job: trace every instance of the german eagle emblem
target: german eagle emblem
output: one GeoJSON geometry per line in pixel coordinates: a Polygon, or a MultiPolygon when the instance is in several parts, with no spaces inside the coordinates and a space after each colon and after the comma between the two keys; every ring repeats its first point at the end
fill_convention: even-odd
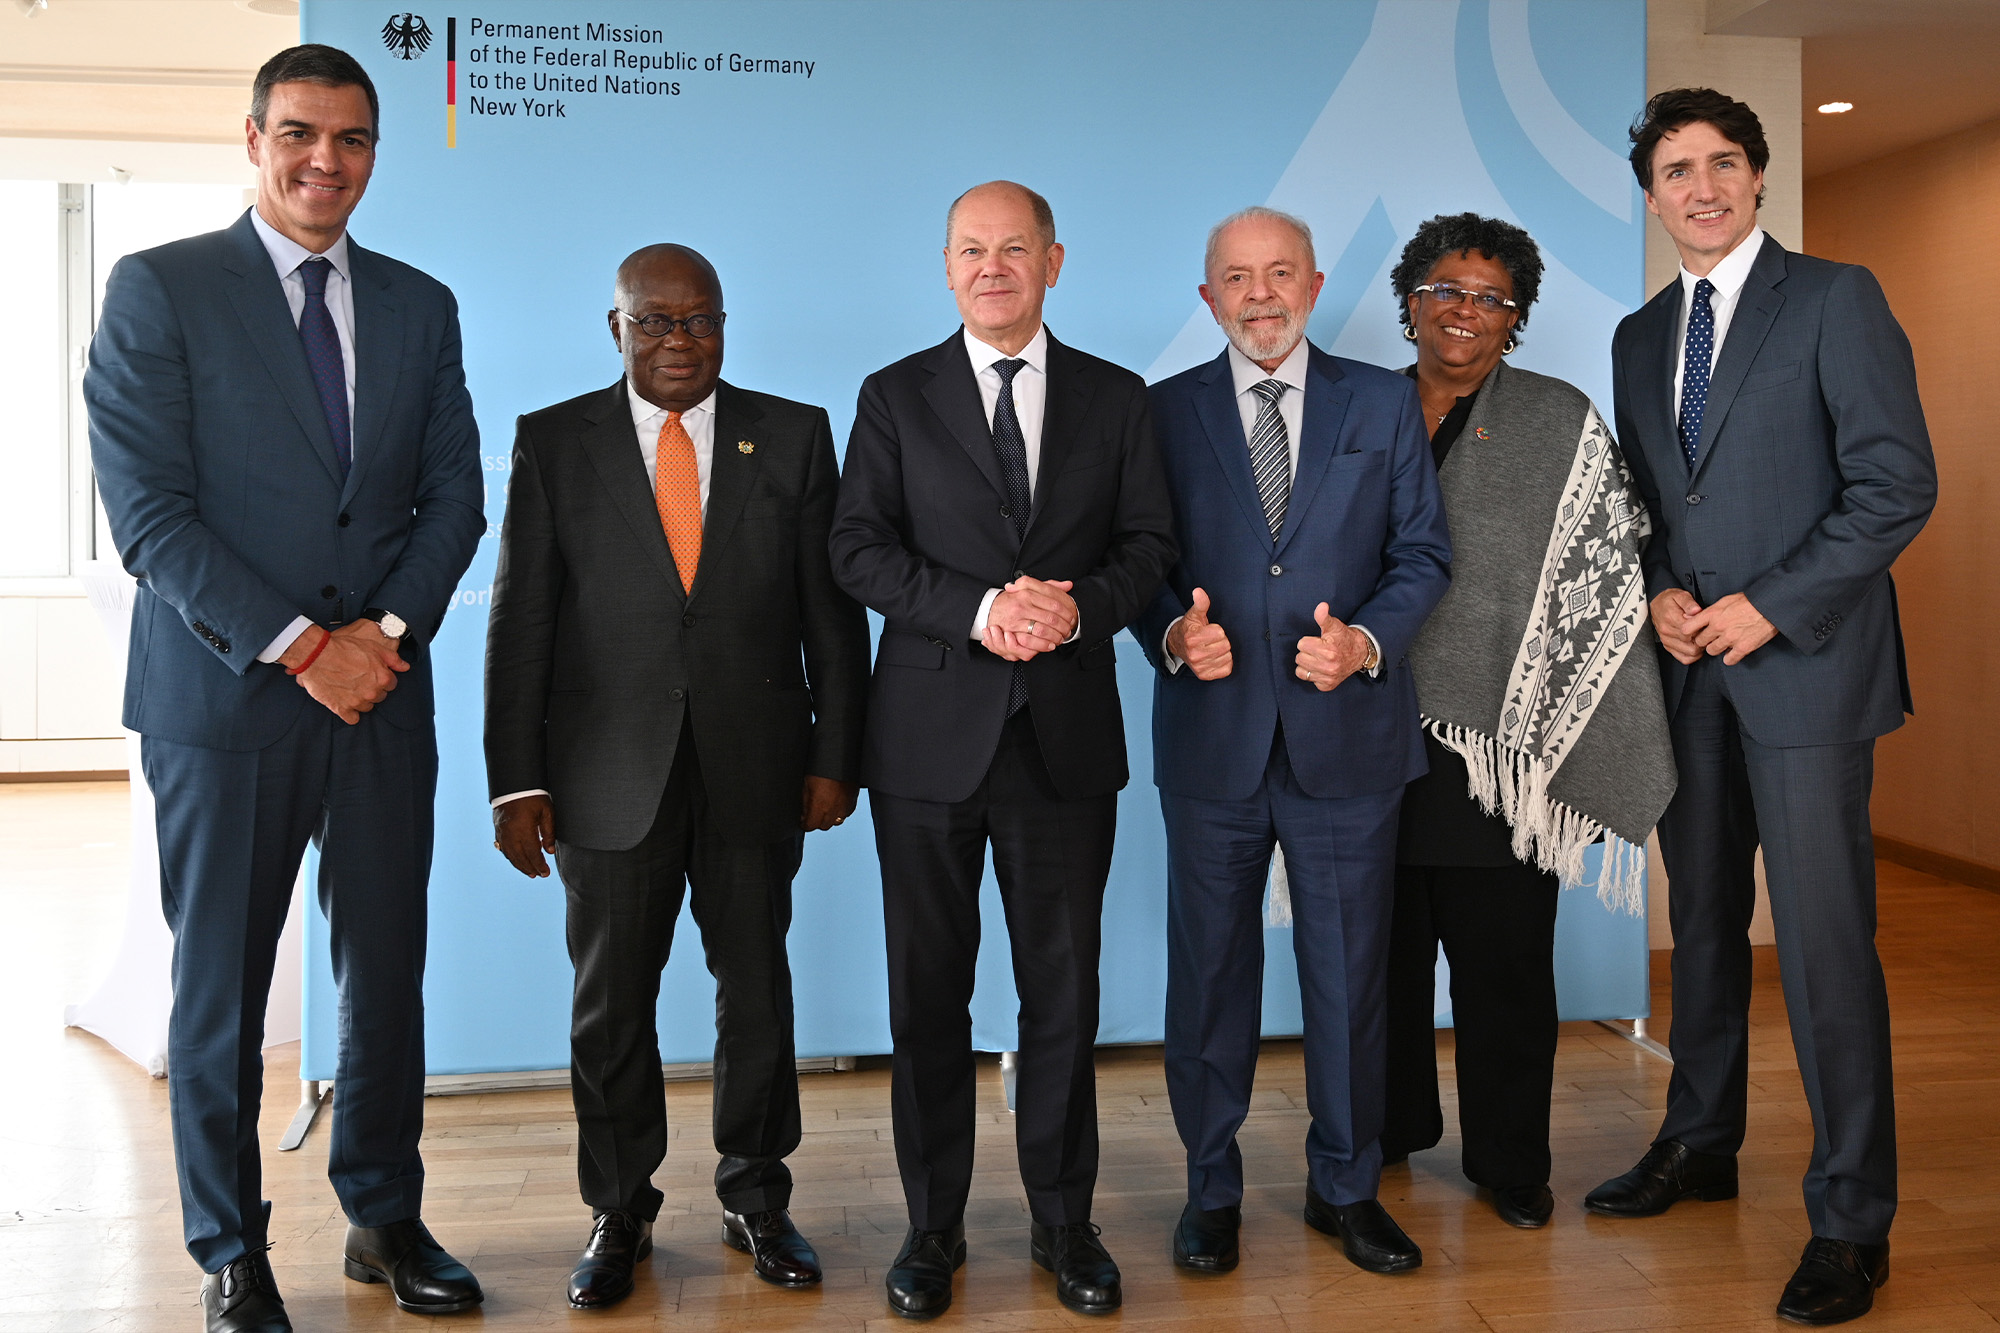
{"type": "Polygon", "coordinates": [[[412,60],[427,50],[433,39],[432,31],[424,19],[407,12],[400,15],[392,15],[381,30],[385,47],[401,59],[412,60]]]}

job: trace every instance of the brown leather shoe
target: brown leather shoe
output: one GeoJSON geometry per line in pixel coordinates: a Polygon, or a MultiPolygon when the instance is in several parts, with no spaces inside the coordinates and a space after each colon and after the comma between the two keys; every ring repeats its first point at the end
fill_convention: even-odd
{"type": "Polygon", "coordinates": [[[1872,1245],[1815,1236],[1809,1240],[1798,1267],[1784,1291],[1775,1313],[1794,1323],[1816,1326],[1845,1322],[1867,1313],[1872,1307],[1874,1291],[1887,1282],[1889,1249],[1887,1241],[1872,1245]]]}
{"type": "Polygon", "coordinates": [[[732,1248],[753,1256],[755,1274],[762,1280],[782,1287],[796,1289],[818,1284],[823,1275],[819,1260],[812,1246],[793,1225],[786,1210],[776,1209],[749,1214],[723,1213],[723,1241],[732,1248]]]}
{"type": "Polygon", "coordinates": [[[608,1210],[596,1217],[590,1236],[568,1283],[568,1304],[577,1309],[605,1308],[625,1298],[633,1290],[635,1267],[652,1253],[652,1222],[625,1210],[608,1210]]]}

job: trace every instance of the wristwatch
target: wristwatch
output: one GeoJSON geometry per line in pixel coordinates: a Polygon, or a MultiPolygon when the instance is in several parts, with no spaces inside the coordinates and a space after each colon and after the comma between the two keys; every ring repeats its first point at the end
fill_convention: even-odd
{"type": "Polygon", "coordinates": [[[1380,665],[1381,661],[1379,650],[1370,638],[1368,649],[1364,659],[1359,666],[1358,670],[1365,672],[1373,671],[1380,665]]]}
{"type": "Polygon", "coordinates": [[[407,623],[400,617],[393,613],[380,608],[366,608],[361,613],[361,618],[375,621],[385,637],[401,640],[408,636],[409,629],[407,623]]]}

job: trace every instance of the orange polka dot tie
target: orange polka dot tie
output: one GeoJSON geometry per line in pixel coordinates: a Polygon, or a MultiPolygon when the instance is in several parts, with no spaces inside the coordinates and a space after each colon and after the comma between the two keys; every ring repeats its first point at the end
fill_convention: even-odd
{"type": "Polygon", "coordinates": [[[702,536],[702,520],[699,474],[693,442],[681,422],[681,413],[669,411],[656,445],[655,497],[657,510],[685,591],[690,591],[696,575],[702,536]]]}

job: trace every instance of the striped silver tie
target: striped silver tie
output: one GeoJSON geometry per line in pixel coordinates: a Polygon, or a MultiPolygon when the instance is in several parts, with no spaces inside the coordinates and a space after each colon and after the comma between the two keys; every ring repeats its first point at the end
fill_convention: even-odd
{"type": "Polygon", "coordinates": [[[1254,385],[1250,388],[1262,401],[1251,433],[1249,447],[1252,469],[1272,537],[1276,537],[1282,529],[1291,489],[1291,471],[1288,432],[1279,408],[1279,400],[1290,386],[1272,377],[1254,385]]]}

